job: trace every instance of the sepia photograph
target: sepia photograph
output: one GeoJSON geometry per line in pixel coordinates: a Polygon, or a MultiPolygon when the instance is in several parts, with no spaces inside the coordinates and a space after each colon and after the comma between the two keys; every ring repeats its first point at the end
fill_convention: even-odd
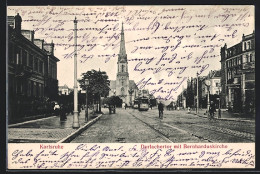
{"type": "MultiPolygon", "coordinates": [[[[190,162],[190,168],[210,167],[214,168],[228,165],[238,167],[254,167],[255,149],[255,47],[255,7],[251,5],[164,5],[112,6],[7,6],[7,58],[7,120],[7,145],[26,148],[30,154],[29,148],[36,148],[39,152],[43,149],[60,149],[73,147],[75,154],[81,151],[97,151],[99,146],[102,151],[116,152],[127,148],[129,152],[138,147],[142,155],[146,149],[166,151],[164,157],[174,152],[168,149],[180,148],[184,153],[186,149],[192,150],[204,148],[213,149],[215,153],[197,152],[196,162],[190,162]],[[197,160],[205,155],[216,155],[218,149],[218,155],[211,158],[223,158],[215,161],[197,160]],[[236,150],[228,147],[242,148],[236,150]]],[[[7,153],[12,162],[11,166],[20,166],[17,168],[45,168],[47,163],[29,165],[25,159],[17,160],[26,150],[7,153]]],[[[184,167],[179,162],[181,157],[174,166],[174,160],[159,160],[160,155],[145,167],[157,168],[164,167],[184,167]]],[[[86,168],[79,164],[68,162],[49,168],[86,168]]],[[[127,168],[144,167],[143,164],[127,162],[120,159],[120,167],[127,168]]],[[[108,164],[102,163],[94,165],[89,168],[112,168],[119,161],[108,164]]],[[[53,151],[49,155],[55,156],[53,151]]],[[[75,160],[80,157],[75,155],[75,160]]]]}

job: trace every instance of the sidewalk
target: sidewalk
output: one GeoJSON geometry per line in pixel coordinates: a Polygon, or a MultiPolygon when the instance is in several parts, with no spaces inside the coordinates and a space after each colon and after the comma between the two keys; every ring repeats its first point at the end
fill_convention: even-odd
{"type": "Polygon", "coordinates": [[[83,131],[88,127],[98,120],[101,116],[102,114],[92,116],[91,109],[89,112],[89,119],[88,123],[85,123],[85,112],[86,111],[82,110],[79,115],[79,120],[80,128],[78,129],[74,129],[72,128],[73,120],[73,114],[71,114],[67,115],[67,120],[65,121],[60,121],[60,117],[58,116],[53,116],[51,117],[34,120],[28,121],[22,123],[14,124],[8,126],[8,142],[11,143],[49,143],[66,142],[83,131]]]}
{"type": "MultiPolygon", "coordinates": [[[[251,122],[255,122],[255,118],[253,117],[247,117],[246,115],[242,114],[241,115],[236,113],[230,113],[224,109],[221,109],[221,118],[218,118],[218,109],[216,113],[215,111],[215,118],[222,120],[235,121],[242,121],[251,122]]],[[[198,116],[207,118],[207,116],[206,109],[199,109],[199,111],[198,116]]],[[[190,113],[196,115],[196,111],[192,109],[190,113]]]]}

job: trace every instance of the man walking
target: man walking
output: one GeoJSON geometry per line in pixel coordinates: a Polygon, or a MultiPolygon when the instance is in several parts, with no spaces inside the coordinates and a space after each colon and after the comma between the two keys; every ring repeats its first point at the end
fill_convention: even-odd
{"type": "Polygon", "coordinates": [[[213,101],[211,101],[209,109],[209,115],[210,113],[209,117],[210,121],[212,118],[214,121],[214,113],[216,110],[216,109],[215,105],[213,101]]]}
{"type": "Polygon", "coordinates": [[[158,105],[159,114],[159,118],[162,119],[163,119],[163,112],[164,108],[162,102],[161,104],[161,100],[158,105]]]}

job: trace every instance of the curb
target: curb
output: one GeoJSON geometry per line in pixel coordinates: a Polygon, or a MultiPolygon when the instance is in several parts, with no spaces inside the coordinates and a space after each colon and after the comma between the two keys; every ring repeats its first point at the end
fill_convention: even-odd
{"type": "Polygon", "coordinates": [[[68,143],[72,141],[74,139],[80,134],[84,131],[89,127],[99,120],[102,115],[101,113],[100,115],[99,115],[94,119],[89,122],[82,127],[78,129],[77,130],[66,137],[56,143],[68,143]]]}
{"type": "Polygon", "coordinates": [[[36,122],[36,121],[48,119],[55,117],[57,117],[55,115],[51,115],[51,116],[40,118],[31,120],[18,123],[16,123],[8,125],[8,128],[10,128],[22,125],[28,123],[36,122]]]}
{"type": "MultiPolygon", "coordinates": [[[[236,119],[222,118],[217,118],[217,120],[229,121],[233,121],[244,122],[253,122],[251,123],[255,122],[251,120],[246,120],[236,119]]],[[[202,115],[198,115],[194,113],[190,113],[199,117],[207,118],[207,116],[202,115]]]]}

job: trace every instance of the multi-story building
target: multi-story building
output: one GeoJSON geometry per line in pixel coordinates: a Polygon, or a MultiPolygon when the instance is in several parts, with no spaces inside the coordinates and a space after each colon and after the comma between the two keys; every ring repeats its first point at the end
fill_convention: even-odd
{"type": "Polygon", "coordinates": [[[43,98],[55,99],[58,94],[57,65],[59,59],[54,56],[54,43],[48,44],[42,40],[40,41],[34,38],[34,31],[26,30],[21,30],[22,20],[21,16],[18,14],[14,17],[12,16],[8,17],[8,52],[7,54],[8,62],[8,116],[9,120],[15,119],[21,117],[32,114],[35,101],[43,100],[43,98]]]}
{"type": "Polygon", "coordinates": [[[187,95],[187,89],[183,89],[181,93],[177,96],[177,100],[176,103],[177,107],[184,109],[185,109],[187,105],[186,104],[187,99],[186,101],[187,95]]]}
{"type": "Polygon", "coordinates": [[[202,107],[205,108],[206,108],[209,103],[208,102],[208,97],[209,95],[209,100],[214,102],[215,103],[217,107],[219,107],[219,103],[221,87],[221,77],[220,70],[211,70],[208,75],[203,78],[201,85],[202,85],[201,90],[202,90],[201,94],[202,98],[202,107]],[[209,82],[209,84],[206,84],[206,80],[210,81],[209,82]],[[207,86],[208,85],[210,86],[207,86]]]}
{"type": "Polygon", "coordinates": [[[251,34],[242,36],[242,40],[237,44],[228,48],[226,44],[221,49],[221,71],[222,69],[221,78],[222,89],[221,96],[223,101],[225,101],[226,107],[230,110],[234,112],[245,112],[254,113],[255,99],[255,34],[254,32],[251,34]]]}

